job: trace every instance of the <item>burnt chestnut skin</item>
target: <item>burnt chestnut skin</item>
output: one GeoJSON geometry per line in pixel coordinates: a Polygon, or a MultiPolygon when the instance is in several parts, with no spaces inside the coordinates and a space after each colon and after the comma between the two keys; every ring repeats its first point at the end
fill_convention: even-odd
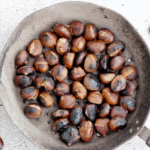
{"type": "Polygon", "coordinates": [[[112,108],[110,114],[110,116],[111,118],[119,116],[125,118],[126,118],[127,114],[125,109],[124,108],[119,106],[116,106],[112,108]]]}
{"type": "Polygon", "coordinates": [[[81,65],[83,62],[87,54],[87,52],[85,51],[81,51],[83,52],[79,52],[76,56],[75,65],[81,65]]]}
{"type": "Polygon", "coordinates": [[[4,145],[4,143],[1,137],[0,139],[0,150],[2,150],[2,149],[4,145]]]}
{"type": "Polygon", "coordinates": [[[99,117],[100,117],[104,118],[108,116],[110,112],[110,107],[109,103],[105,102],[100,106],[99,113],[99,117]]]}
{"type": "Polygon", "coordinates": [[[99,68],[103,70],[107,70],[109,65],[109,61],[110,57],[107,55],[105,55],[101,57],[100,62],[99,68]]]}
{"type": "Polygon", "coordinates": [[[85,110],[85,114],[88,118],[89,120],[94,121],[95,121],[97,113],[97,108],[95,104],[87,104],[84,109],[85,110]]]}
{"type": "Polygon", "coordinates": [[[35,73],[35,69],[31,66],[22,66],[24,67],[20,67],[17,71],[17,74],[22,75],[27,75],[25,76],[30,75],[31,75],[35,73]]]}
{"type": "Polygon", "coordinates": [[[75,57],[75,53],[69,52],[65,54],[64,53],[63,59],[63,63],[66,68],[71,69],[73,65],[75,57]]]}
{"type": "Polygon", "coordinates": [[[52,112],[51,116],[53,117],[51,118],[65,118],[69,117],[69,113],[70,114],[68,110],[60,109],[57,110],[53,112],[52,112]]]}

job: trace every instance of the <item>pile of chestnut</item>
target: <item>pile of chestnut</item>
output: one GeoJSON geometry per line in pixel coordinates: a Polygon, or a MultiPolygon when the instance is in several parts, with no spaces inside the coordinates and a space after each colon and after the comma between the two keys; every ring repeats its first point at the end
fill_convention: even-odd
{"type": "Polygon", "coordinates": [[[31,118],[39,118],[42,114],[42,106],[48,108],[53,106],[54,100],[50,93],[52,91],[58,99],[58,104],[60,108],[52,113],[52,117],[55,121],[52,126],[53,132],[60,132],[61,138],[69,147],[80,139],[85,142],[89,142],[94,136],[96,130],[102,137],[106,137],[109,131],[118,131],[126,127],[127,123],[126,118],[128,113],[133,112],[136,107],[136,103],[132,96],[132,94],[136,91],[137,85],[136,81],[137,79],[137,69],[132,65],[125,65],[126,61],[123,53],[125,46],[123,42],[119,41],[115,41],[115,36],[113,32],[108,29],[102,29],[98,31],[97,27],[93,24],[90,23],[85,25],[80,21],[76,21],[71,23],[69,27],[63,24],[56,24],[53,29],[53,31],[45,31],[40,36],[40,40],[36,39],[32,40],[27,47],[27,51],[25,50],[19,52],[16,57],[15,64],[17,69],[17,74],[14,78],[15,84],[22,89],[21,94],[24,99],[29,101],[38,99],[39,104],[37,103],[31,103],[26,106],[24,110],[25,115],[31,118]],[[79,99],[85,103],[84,108],[76,106],[76,99],[79,99]],[[29,56],[36,57],[33,66],[28,66],[29,56]],[[41,55],[43,47],[49,48],[50,49],[41,55]],[[33,75],[35,71],[42,74],[34,77],[29,75],[33,75]],[[42,73],[48,72],[48,76],[42,73]],[[68,80],[73,83],[68,84],[68,80]]]}

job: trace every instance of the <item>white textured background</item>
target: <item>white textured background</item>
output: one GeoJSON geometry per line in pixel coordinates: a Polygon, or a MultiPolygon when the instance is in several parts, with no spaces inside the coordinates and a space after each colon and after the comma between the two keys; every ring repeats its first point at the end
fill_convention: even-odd
{"type": "MultiPolygon", "coordinates": [[[[1,52],[8,39],[16,27],[25,17],[38,10],[56,3],[62,2],[67,0],[0,0],[0,52],[1,52]]],[[[127,18],[140,34],[146,42],[149,48],[150,48],[150,9],[149,5],[150,1],[148,0],[80,0],[83,1],[90,2],[101,5],[102,6],[107,7],[118,12],[126,18],[127,18]]],[[[39,148],[26,138],[16,126],[11,119],[0,101],[0,136],[4,141],[5,146],[4,146],[3,150],[40,150],[39,148]]],[[[140,139],[140,138],[136,136],[116,149],[117,150],[149,150],[150,148],[148,148],[145,144],[145,142],[140,139]]],[[[149,129],[150,127],[150,114],[145,124],[149,129]]]]}

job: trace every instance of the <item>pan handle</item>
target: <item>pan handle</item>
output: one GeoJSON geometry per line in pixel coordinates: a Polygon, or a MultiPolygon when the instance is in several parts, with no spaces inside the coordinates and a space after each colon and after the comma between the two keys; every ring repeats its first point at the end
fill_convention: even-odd
{"type": "Polygon", "coordinates": [[[150,129],[148,129],[148,128],[144,126],[143,128],[138,135],[139,137],[145,141],[147,146],[150,147],[150,129]]]}

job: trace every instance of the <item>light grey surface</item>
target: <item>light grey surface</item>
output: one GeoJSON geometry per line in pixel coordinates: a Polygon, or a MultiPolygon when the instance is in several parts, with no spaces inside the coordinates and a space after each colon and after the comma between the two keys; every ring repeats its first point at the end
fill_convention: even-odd
{"type": "MultiPolygon", "coordinates": [[[[62,1],[63,0],[53,0],[49,1],[45,0],[13,0],[15,1],[9,0],[0,0],[0,28],[1,26],[0,33],[0,50],[1,52],[3,48],[9,37],[20,21],[33,12],[40,9],[62,1]]],[[[148,0],[141,1],[131,0],[122,1],[118,0],[99,0],[97,1],[95,0],[94,3],[98,4],[102,6],[110,8],[117,11],[129,20],[142,36],[150,48],[150,43],[148,43],[150,40],[150,34],[148,29],[150,25],[150,13],[148,13],[149,9],[148,0]]],[[[39,150],[39,148],[27,139],[19,130],[8,115],[4,107],[0,106],[0,121],[1,119],[0,128],[0,137],[2,137],[4,141],[5,145],[4,150],[39,150]]],[[[140,139],[140,138],[136,136],[136,137],[117,148],[117,150],[140,150],[138,149],[146,150],[150,149],[145,145],[145,142],[140,139]]],[[[145,125],[150,128],[150,117],[149,117],[145,125]]],[[[88,2],[94,2],[92,0],[88,0],[88,2]]],[[[1,101],[0,104],[1,105],[1,101]]]]}

